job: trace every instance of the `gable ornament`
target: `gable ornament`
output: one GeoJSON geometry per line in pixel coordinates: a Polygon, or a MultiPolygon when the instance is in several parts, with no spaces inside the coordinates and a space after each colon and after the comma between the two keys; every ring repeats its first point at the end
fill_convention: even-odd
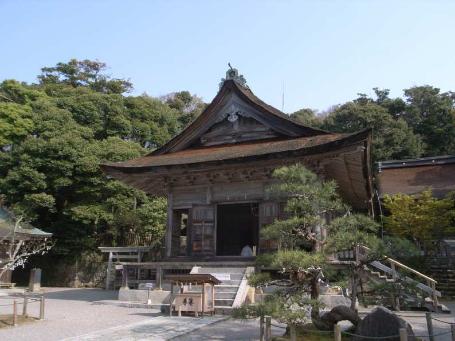
{"type": "Polygon", "coordinates": [[[232,80],[244,87],[248,88],[245,77],[243,75],[239,75],[239,73],[237,69],[232,67],[230,63],[228,63],[229,68],[226,72],[226,78],[222,78],[220,83],[219,85],[220,89],[223,86],[224,82],[228,80],[232,80]]]}

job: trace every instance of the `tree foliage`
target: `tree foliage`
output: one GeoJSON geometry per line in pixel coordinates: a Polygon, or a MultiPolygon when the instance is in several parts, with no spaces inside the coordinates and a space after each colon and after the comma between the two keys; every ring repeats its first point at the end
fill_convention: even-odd
{"type": "Polygon", "coordinates": [[[183,128],[182,113],[195,112],[203,107],[203,102],[187,93],[184,107],[173,107],[162,100],[145,95],[137,96],[124,96],[133,87],[129,81],[110,77],[106,72],[106,66],[103,62],[84,60],[71,60],[67,63],[59,63],[55,66],[42,68],[38,84],[19,83],[13,80],[6,80],[0,83],[0,192],[9,206],[38,227],[53,233],[56,244],[51,252],[51,256],[76,258],[82,252],[93,250],[100,245],[121,245],[129,235],[135,235],[157,245],[163,238],[166,219],[166,201],[162,198],[152,198],[139,191],[112,180],[108,180],[100,170],[99,163],[122,161],[143,155],[152,149],[161,146],[183,128]],[[198,103],[189,110],[192,102],[198,103]]]}
{"type": "Polygon", "coordinates": [[[384,219],[386,228],[389,233],[394,236],[409,238],[415,242],[415,244],[422,247],[432,240],[439,240],[449,233],[455,231],[455,205],[453,200],[450,195],[442,199],[438,199],[432,196],[432,192],[429,188],[418,195],[397,194],[393,196],[388,195],[384,197],[384,206],[389,213],[384,219]]]}

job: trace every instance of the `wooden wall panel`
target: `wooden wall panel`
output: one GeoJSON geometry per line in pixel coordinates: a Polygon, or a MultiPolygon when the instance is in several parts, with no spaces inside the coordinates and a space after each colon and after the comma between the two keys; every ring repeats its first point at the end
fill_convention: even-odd
{"type": "Polygon", "coordinates": [[[224,202],[245,201],[256,201],[264,199],[264,182],[243,182],[241,183],[237,183],[219,184],[213,185],[212,190],[212,201],[220,203],[224,202]]]}
{"type": "Polygon", "coordinates": [[[174,208],[189,208],[193,205],[202,205],[207,203],[207,187],[196,186],[184,188],[174,189],[173,194],[173,204],[174,208]]]}

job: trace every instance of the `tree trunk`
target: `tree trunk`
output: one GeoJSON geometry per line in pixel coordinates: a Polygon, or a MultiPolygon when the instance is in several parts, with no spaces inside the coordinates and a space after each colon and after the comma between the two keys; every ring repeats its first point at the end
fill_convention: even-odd
{"type": "Polygon", "coordinates": [[[358,275],[355,271],[351,279],[351,303],[350,308],[355,311],[357,311],[356,306],[357,297],[358,293],[358,275]]]}
{"type": "MultiPolygon", "coordinates": [[[[319,288],[319,284],[318,279],[319,277],[320,276],[316,275],[311,279],[310,284],[311,291],[310,293],[311,299],[316,300],[319,298],[320,291],[319,288]]],[[[316,319],[318,320],[320,319],[320,315],[319,306],[314,306],[316,307],[312,307],[311,314],[312,321],[316,319]]]]}

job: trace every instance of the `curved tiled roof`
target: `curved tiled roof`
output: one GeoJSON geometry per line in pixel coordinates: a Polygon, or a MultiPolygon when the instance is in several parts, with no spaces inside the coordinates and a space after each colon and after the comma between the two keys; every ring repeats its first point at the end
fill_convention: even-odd
{"type": "Polygon", "coordinates": [[[134,168],[136,169],[143,168],[189,164],[245,158],[245,157],[258,156],[283,152],[290,152],[305,149],[309,149],[317,147],[324,147],[329,148],[351,140],[358,140],[366,137],[370,133],[370,129],[359,133],[351,134],[331,134],[280,140],[266,140],[250,142],[238,144],[214,146],[189,149],[160,155],[153,155],[151,154],[124,162],[110,163],[101,166],[107,171],[111,168],[118,169],[134,168]]]}

